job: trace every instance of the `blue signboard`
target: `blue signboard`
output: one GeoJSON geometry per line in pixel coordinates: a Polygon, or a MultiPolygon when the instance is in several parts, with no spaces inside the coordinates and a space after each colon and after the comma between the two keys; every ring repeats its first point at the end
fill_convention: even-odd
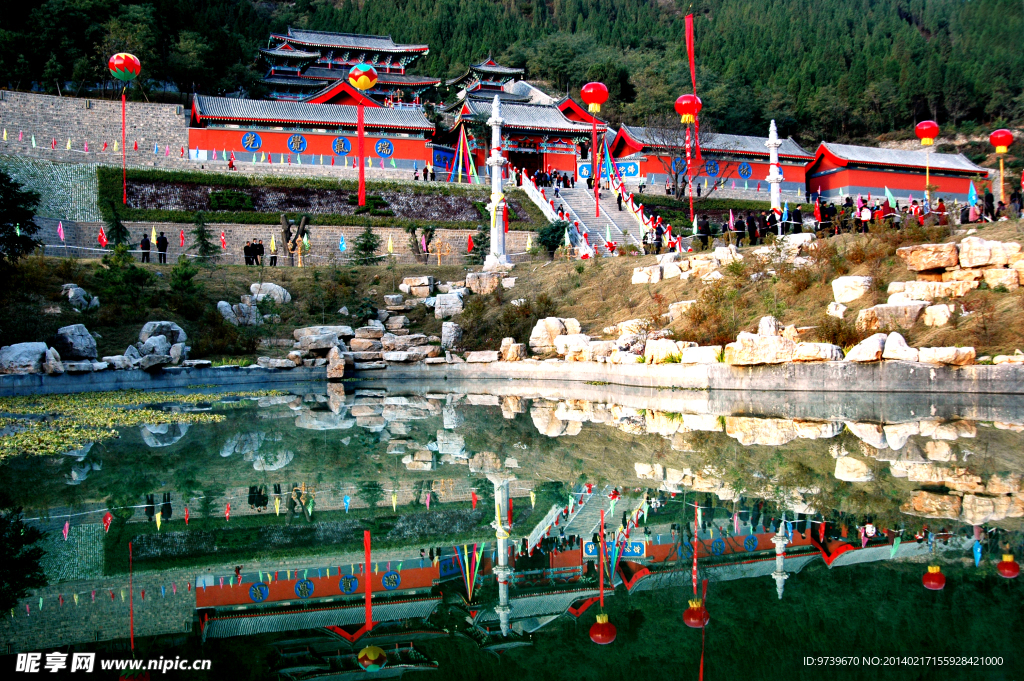
{"type": "Polygon", "coordinates": [[[249,590],[249,596],[252,601],[257,603],[262,602],[269,596],[269,586],[265,583],[259,582],[252,585],[249,590]]]}
{"type": "Polygon", "coordinates": [[[725,549],[725,545],[724,540],[720,538],[717,538],[712,541],[711,548],[712,554],[717,556],[723,554],[725,549]]]}
{"type": "Polygon", "coordinates": [[[752,173],[752,169],[749,163],[745,162],[739,166],[738,171],[739,174],[742,179],[749,179],[752,173]]]}
{"type": "Polygon", "coordinates": [[[401,577],[399,573],[393,570],[385,573],[382,577],[382,585],[387,590],[394,590],[400,587],[401,577]]]}
{"type": "Polygon", "coordinates": [[[441,579],[445,579],[460,576],[461,573],[459,565],[455,557],[453,556],[439,560],[439,575],[441,579]]]}
{"type": "Polygon", "coordinates": [[[673,159],[671,166],[673,173],[677,174],[681,173],[685,173],[687,168],[687,164],[685,160],[681,157],[677,157],[673,159]]]}
{"type": "Polygon", "coordinates": [[[313,595],[315,587],[312,581],[307,579],[297,581],[295,585],[294,590],[297,597],[304,599],[311,597],[313,595]]]}
{"type": "Polygon", "coordinates": [[[251,132],[243,133],[242,142],[243,148],[250,152],[254,152],[260,149],[262,144],[261,138],[257,133],[251,132]]]}
{"type": "Polygon", "coordinates": [[[307,140],[302,134],[292,134],[287,141],[287,147],[294,153],[301,153],[305,151],[307,147],[307,140]]]}
{"type": "Polygon", "coordinates": [[[453,160],[455,154],[451,151],[439,149],[433,149],[432,163],[435,168],[435,172],[439,169],[448,169],[453,160]]]}
{"type": "Polygon", "coordinates": [[[705,164],[705,168],[706,174],[710,177],[715,177],[720,173],[720,168],[718,162],[714,160],[708,160],[705,164]]]}
{"type": "MultiPolygon", "coordinates": [[[[625,548],[621,553],[621,557],[626,558],[642,558],[645,554],[645,546],[644,542],[637,542],[633,541],[626,544],[625,548]]],[[[598,554],[599,546],[593,542],[584,542],[583,545],[584,558],[599,558],[598,554]]],[[[615,547],[615,543],[609,540],[606,544],[606,555],[610,556],[615,547]]]]}
{"type": "Polygon", "coordinates": [[[386,139],[382,139],[377,141],[374,148],[376,153],[383,158],[389,158],[394,152],[394,147],[391,141],[386,139]]]}
{"type": "Polygon", "coordinates": [[[359,585],[358,578],[351,574],[346,574],[341,577],[339,583],[339,587],[344,594],[349,594],[353,593],[357,590],[359,585]]]}
{"type": "Polygon", "coordinates": [[[347,156],[351,151],[351,143],[346,137],[336,137],[332,143],[332,149],[336,155],[347,156]]]}
{"type": "MultiPolygon", "coordinates": [[[[640,173],[639,163],[631,160],[626,162],[617,162],[616,165],[619,175],[625,178],[632,178],[639,177],[640,173]]],[[[578,167],[578,177],[583,180],[588,179],[591,175],[591,167],[589,163],[580,163],[578,167]]],[[[602,165],[601,174],[602,179],[607,179],[608,175],[608,171],[607,166],[602,165]]]]}
{"type": "Polygon", "coordinates": [[[753,551],[757,548],[758,544],[758,538],[754,535],[748,535],[744,541],[744,547],[746,551],[753,551]]]}

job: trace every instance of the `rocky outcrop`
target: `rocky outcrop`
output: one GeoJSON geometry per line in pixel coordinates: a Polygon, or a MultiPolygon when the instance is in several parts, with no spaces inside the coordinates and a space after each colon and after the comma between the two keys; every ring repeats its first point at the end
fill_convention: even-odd
{"type": "Polygon", "coordinates": [[[864,462],[849,456],[844,456],[836,460],[834,476],[837,480],[848,482],[866,482],[874,480],[874,476],[869,466],[864,462]]]}
{"type": "Polygon", "coordinates": [[[852,362],[873,362],[881,360],[887,336],[883,333],[873,335],[854,346],[846,355],[845,360],[852,362]]]}
{"type": "Polygon", "coordinates": [[[910,271],[917,272],[949,268],[958,266],[958,250],[956,244],[950,243],[946,244],[924,244],[898,248],[896,255],[902,259],[910,271]]]}
{"type": "Polygon", "coordinates": [[[844,276],[833,280],[832,286],[835,302],[845,304],[859,299],[871,290],[873,278],[868,276],[844,276]]]}
{"type": "MultiPolygon", "coordinates": [[[[27,374],[40,373],[43,369],[43,364],[47,357],[48,349],[46,344],[41,342],[30,342],[14,344],[0,348],[0,373],[7,374],[27,374]]],[[[56,355],[52,360],[60,363],[60,355],[56,355]]],[[[63,373],[63,366],[60,366],[60,373],[63,373]]]]}
{"type": "Polygon", "coordinates": [[[901,506],[901,512],[911,515],[933,518],[958,519],[961,513],[962,505],[960,497],[923,491],[916,491],[906,503],[901,506]]]}
{"type": "Polygon", "coordinates": [[[833,344],[825,343],[800,342],[796,344],[795,351],[792,360],[794,362],[808,362],[841,361],[844,357],[842,348],[833,344]]]}
{"type": "Polygon", "coordinates": [[[250,289],[253,301],[258,303],[262,301],[264,297],[268,297],[274,300],[279,305],[290,303],[292,299],[291,294],[284,288],[277,284],[267,282],[251,284],[250,289]]]}
{"type": "Polygon", "coordinates": [[[975,360],[975,349],[972,347],[930,347],[930,348],[919,348],[919,362],[926,363],[960,366],[974,364],[975,360]]]}
{"type": "Polygon", "coordinates": [[[791,361],[796,351],[796,344],[791,340],[778,336],[769,337],[742,332],[737,336],[737,341],[726,345],[724,355],[724,363],[731,365],[745,365],[778,364],[791,361]]]}
{"type": "Polygon", "coordinates": [[[978,288],[979,281],[909,281],[904,283],[904,292],[908,299],[920,301],[932,301],[939,298],[961,298],[971,290],[978,288]]]}
{"type": "Polygon", "coordinates": [[[662,278],[662,269],[661,265],[654,265],[634,268],[631,283],[635,285],[640,284],[652,284],[660,282],[662,278]]]}
{"type": "Polygon", "coordinates": [[[456,293],[438,294],[435,299],[434,310],[435,318],[440,319],[446,319],[455,315],[461,314],[464,308],[462,297],[456,293]]]}
{"type": "Polygon", "coordinates": [[[959,266],[965,268],[982,267],[986,266],[995,267],[1003,267],[1007,265],[1011,256],[1021,251],[1020,244],[1012,242],[989,241],[978,237],[970,236],[963,239],[959,245],[959,266]]]}
{"type": "Polygon", "coordinates": [[[89,332],[83,324],[75,324],[60,328],[54,338],[54,347],[60,354],[62,358],[70,360],[78,360],[85,359],[92,360],[97,357],[97,350],[95,338],[89,332]]]}
{"type": "Polygon", "coordinates": [[[939,304],[926,307],[922,319],[925,326],[933,327],[944,326],[951,320],[955,305],[952,304],[939,304]]]}
{"type": "Polygon", "coordinates": [[[894,332],[887,335],[884,343],[882,357],[883,359],[915,362],[918,361],[919,353],[917,349],[909,347],[902,335],[894,332]]]}
{"type": "Polygon", "coordinates": [[[476,273],[468,273],[466,276],[466,287],[470,289],[473,293],[480,295],[485,295],[495,292],[501,285],[502,274],[495,272],[480,272],[476,273]]]}
{"type": "Polygon", "coordinates": [[[453,322],[442,322],[441,345],[441,349],[448,351],[457,348],[461,342],[463,333],[462,327],[458,324],[453,322]]]}
{"type": "Polygon", "coordinates": [[[860,311],[857,316],[856,325],[857,330],[864,331],[869,331],[900,328],[910,328],[915,324],[929,303],[922,301],[908,301],[902,303],[877,305],[860,311]]]}

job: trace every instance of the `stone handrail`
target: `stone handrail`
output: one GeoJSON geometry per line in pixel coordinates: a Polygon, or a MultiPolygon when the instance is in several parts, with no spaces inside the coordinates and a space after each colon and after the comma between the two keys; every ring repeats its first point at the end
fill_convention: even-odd
{"type": "Polygon", "coordinates": [[[532,201],[539,207],[546,218],[550,221],[554,221],[558,220],[557,214],[546,197],[541,190],[537,188],[533,180],[529,178],[524,178],[524,180],[519,188],[523,190],[532,201]]]}

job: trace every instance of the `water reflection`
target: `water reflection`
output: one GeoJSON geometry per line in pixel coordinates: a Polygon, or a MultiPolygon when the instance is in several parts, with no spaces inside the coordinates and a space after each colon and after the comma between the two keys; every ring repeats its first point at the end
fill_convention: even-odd
{"type": "MultiPolygon", "coordinates": [[[[330,384],[302,392],[197,405],[228,417],[220,423],[146,425],[121,431],[119,438],[49,459],[12,458],[1,465],[10,494],[49,535],[44,566],[52,583],[21,602],[0,629],[12,652],[124,639],[133,620],[137,636],[159,642],[188,631],[186,647],[242,637],[260,650],[261,676],[300,679],[361,672],[359,651],[372,644],[382,648],[392,672],[450,668],[453,651],[463,646],[510,656],[526,668],[555,639],[582,645],[597,612],[605,609],[628,642],[662,641],[708,584],[713,622],[731,637],[744,629],[729,596],[776,617],[799,604],[770,605],[835,588],[839,574],[871,574],[916,594],[930,563],[955,583],[945,588],[1004,615],[993,603],[1019,603],[1019,586],[1000,578],[1002,554],[1021,553],[1024,404],[981,397],[960,400],[916,395],[854,398],[730,395],[592,385],[410,384],[330,384]],[[134,598],[124,601],[131,542],[134,598]],[[659,604],[673,604],[673,623],[661,622],[659,604]]],[[[1006,628],[1021,631],[1016,614],[1006,628]]]]}

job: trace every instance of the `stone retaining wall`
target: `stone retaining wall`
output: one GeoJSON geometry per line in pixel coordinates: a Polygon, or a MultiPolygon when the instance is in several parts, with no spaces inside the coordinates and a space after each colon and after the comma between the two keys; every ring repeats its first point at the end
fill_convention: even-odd
{"type": "Polygon", "coordinates": [[[841,361],[753,366],[732,366],[721,363],[705,364],[612,365],[604,363],[526,360],[521,362],[389,365],[385,370],[355,371],[357,377],[385,380],[442,378],[446,380],[511,379],[538,381],[596,381],[629,386],[693,390],[758,391],[787,393],[948,393],[1024,395],[1024,365],[1011,364],[952,367],[913,362],[891,361],[859,363],[841,361]]]}

